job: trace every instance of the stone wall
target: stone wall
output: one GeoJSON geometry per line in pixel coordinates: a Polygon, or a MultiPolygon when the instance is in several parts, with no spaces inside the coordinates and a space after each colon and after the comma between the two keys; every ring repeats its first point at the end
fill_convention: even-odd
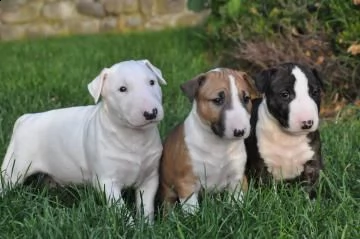
{"type": "Polygon", "coordinates": [[[0,40],[7,40],[36,37],[43,37],[55,35],[78,34],[89,34],[103,32],[121,32],[146,29],[155,30],[169,27],[191,25],[197,24],[206,16],[205,12],[200,14],[189,11],[186,7],[186,0],[0,0],[0,40]]]}

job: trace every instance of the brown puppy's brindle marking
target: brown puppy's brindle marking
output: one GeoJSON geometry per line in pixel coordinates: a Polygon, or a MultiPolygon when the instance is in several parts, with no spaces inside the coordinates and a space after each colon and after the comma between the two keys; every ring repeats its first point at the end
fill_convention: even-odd
{"type": "Polygon", "coordinates": [[[161,200],[168,206],[174,203],[179,199],[182,204],[186,198],[192,206],[197,206],[197,194],[200,188],[217,189],[229,188],[241,194],[241,190],[246,192],[248,186],[244,171],[246,156],[243,140],[249,135],[250,126],[251,98],[258,94],[246,73],[227,69],[217,69],[200,75],[185,83],[180,87],[193,104],[193,108],[185,121],[179,125],[169,134],[164,143],[163,153],[160,165],[160,183],[159,190],[161,200]]]}

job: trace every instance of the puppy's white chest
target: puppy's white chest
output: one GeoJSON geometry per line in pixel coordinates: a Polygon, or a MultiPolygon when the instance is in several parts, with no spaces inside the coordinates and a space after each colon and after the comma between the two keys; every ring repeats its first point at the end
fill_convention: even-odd
{"type": "Polygon", "coordinates": [[[161,155],[162,147],[159,135],[155,133],[151,135],[145,135],[148,140],[134,139],[129,136],[124,140],[113,141],[113,143],[109,142],[103,145],[99,156],[102,160],[97,161],[97,167],[94,167],[98,174],[110,178],[126,186],[130,186],[140,184],[155,170],[159,162],[159,159],[161,155]]]}
{"type": "Polygon", "coordinates": [[[237,142],[238,144],[236,149],[231,149],[227,152],[226,150],[220,151],[205,151],[213,148],[210,146],[204,150],[200,148],[190,146],[189,150],[194,173],[197,177],[199,181],[199,187],[201,186],[211,190],[220,190],[226,187],[230,184],[239,182],[242,178],[244,171],[246,160],[246,156],[245,149],[241,146],[244,142],[237,142]],[[239,149],[243,148],[243,150],[239,149]]]}
{"type": "Polygon", "coordinates": [[[257,132],[258,146],[261,157],[264,159],[265,164],[267,167],[268,172],[272,174],[275,179],[290,179],[294,178],[298,176],[302,173],[304,169],[304,165],[307,161],[312,160],[314,153],[309,144],[309,141],[306,135],[296,136],[289,136],[281,132],[264,132],[261,128],[257,127],[257,132]]]}

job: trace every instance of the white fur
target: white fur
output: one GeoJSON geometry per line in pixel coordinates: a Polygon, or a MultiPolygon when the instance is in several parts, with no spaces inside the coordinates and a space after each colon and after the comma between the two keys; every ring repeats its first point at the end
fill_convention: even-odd
{"type": "Polygon", "coordinates": [[[232,105],[231,109],[226,110],[225,113],[225,129],[224,136],[228,138],[234,138],[234,130],[238,129],[239,130],[244,130],[245,132],[244,137],[246,138],[249,136],[250,132],[250,115],[246,109],[244,107],[240,101],[239,97],[239,93],[236,86],[235,82],[235,78],[231,75],[229,75],[230,86],[231,100],[232,105]]]}
{"type": "Polygon", "coordinates": [[[229,77],[231,88],[231,93],[233,108],[227,113],[225,127],[229,128],[227,137],[231,139],[221,138],[214,134],[209,126],[203,124],[197,113],[196,101],[194,101],[192,109],[189,115],[184,122],[185,140],[191,158],[193,173],[197,176],[199,180],[194,188],[194,193],[189,199],[185,198],[180,198],[180,202],[182,202],[184,210],[193,214],[198,207],[198,201],[197,197],[198,193],[202,187],[211,191],[220,191],[226,188],[233,192],[236,200],[242,201],[242,196],[241,185],[247,157],[244,142],[244,137],[238,138],[233,138],[233,132],[235,128],[240,127],[240,129],[250,127],[249,121],[250,117],[245,108],[241,105],[233,77],[229,77]]]}
{"type": "Polygon", "coordinates": [[[309,95],[308,80],[305,74],[301,71],[300,67],[295,66],[291,73],[295,78],[294,90],[295,92],[295,98],[290,102],[289,107],[289,126],[288,131],[295,132],[299,132],[303,131],[301,128],[303,121],[313,120],[313,125],[311,129],[307,130],[307,132],[317,130],[319,122],[318,111],[318,107],[314,101],[309,95]]]}
{"type": "Polygon", "coordinates": [[[291,179],[300,175],[304,170],[303,166],[305,162],[312,159],[314,152],[309,145],[309,140],[306,135],[296,135],[285,132],[279,126],[277,122],[269,112],[265,100],[263,100],[258,109],[258,120],[256,128],[256,136],[259,142],[257,142],[260,154],[264,160],[268,170],[277,180],[282,179],[291,179]]]}
{"type": "Polygon", "coordinates": [[[1,168],[5,183],[11,186],[17,183],[22,183],[25,177],[38,172],[47,173],[61,184],[76,183],[91,183],[100,190],[104,190],[109,202],[118,201],[122,207],[121,189],[128,186],[136,186],[137,204],[139,212],[142,198],[144,213],[152,222],[154,197],[158,186],[158,165],[162,150],[162,145],[156,125],[163,117],[161,89],[157,81],[164,82],[160,72],[155,73],[148,65],[149,61],[124,61],[104,70],[87,86],[96,103],[101,95],[103,100],[96,105],[74,107],[54,110],[42,113],[26,114],[20,117],[15,124],[11,141],[1,168]],[[158,116],[151,121],[145,121],[143,114],[145,110],[149,111],[154,108],[158,109],[158,116]],[[122,92],[118,90],[122,86],[127,86],[128,92],[122,92]],[[149,80],[155,80],[154,87],[149,84],[149,80]]]}

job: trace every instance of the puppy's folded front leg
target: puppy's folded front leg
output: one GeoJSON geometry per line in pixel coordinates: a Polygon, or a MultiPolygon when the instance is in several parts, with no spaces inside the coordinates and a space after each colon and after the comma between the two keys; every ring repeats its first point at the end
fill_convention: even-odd
{"type": "Polygon", "coordinates": [[[302,175],[301,179],[305,185],[304,186],[305,189],[308,194],[310,200],[316,199],[317,195],[316,185],[319,177],[319,172],[321,167],[320,163],[322,162],[316,160],[312,160],[307,162],[304,166],[304,171],[302,175]]]}
{"type": "MultiPolygon", "coordinates": [[[[121,188],[118,183],[117,184],[114,180],[108,179],[100,179],[98,184],[97,182],[97,184],[101,191],[104,191],[108,205],[113,205],[113,204],[117,205],[122,210],[125,205],[124,200],[123,200],[121,192],[121,188]]],[[[133,218],[130,214],[128,218],[128,223],[133,223],[133,218]]]]}
{"type": "Polygon", "coordinates": [[[137,210],[140,216],[143,208],[144,216],[150,223],[153,223],[154,217],[154,205],[155,197],[158,187],[159,180],[159,176],[157,173],[153,173],[155,174],[153,175],[147,179],[145,181],[142,185],[140,185],[136,191],[136,196],[137,210]]]}
{"type": "Polygon", "coordinates": [[[229,198],[231,202],[238,202],[242,203],[244,198],[244,193],[246,193],[248,189],[248,184],[246,176],[244,176],[241,181],[240,179],[237,183],[235,182],[229,185],[229,188],[231,193],[229,198]],[[235,200],[232,200],[233,199],[235,200]]]}
{"type": "Polygon", "coordinates": [[[183,211],[189,214],[195,214],[198,209],[199,209],[198,196],[198,192],[196,192],[195,187],[195,186],[192,181],[189,181],[185,179],[185,180],[181,182],[181,181],[177,184],[176,188],[183,211]]]}

